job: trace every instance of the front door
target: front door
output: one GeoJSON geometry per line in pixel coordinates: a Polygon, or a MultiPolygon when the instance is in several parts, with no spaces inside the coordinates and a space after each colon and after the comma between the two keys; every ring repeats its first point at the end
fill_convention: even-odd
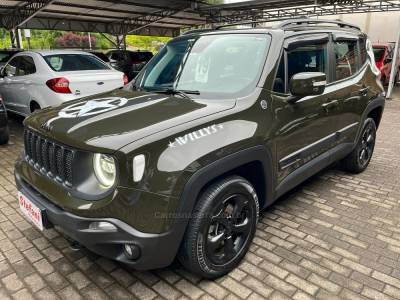
{"type": "Polygon", "coordinates": [[[12,59],[7,63],[2,72],[2,77],[0,80],[0,93],[7,108],[13,111],[19,111],[16,109],[17,105],[17,97],[13,91],[14,89],[12,84],[12,80],[17,74],[18,65],[20,60],[18,56],[12,59]]]}
{"type": "Polygon", "coordinates": [[[275,142],[276,148],[278,183],[291,173],[322,153],[333,147],[333,139],[338,128],[339,104],[334,94],[327,91],[322,95],[305,97],[293,104],[287,103],[290,96],[288,89],[288,82],[293,75],[303,72],[321,72],[326,74],[329,81],[328,47],[329,35],[322,35],[310,36],[287,46],[283,54],[280,67],[274,83],[274,109],[275,125],[274,132],[276,132],[275,142]]]}
{"type": "Polygon", "coordinates": [[[21,56],[16,56],[5,66],[4,77],[0,84],[0,92],[8,109],[24,114],[30,114],[30,105],[32,89],[34,88],[33,83],[33,77],[36,70],[33,58],[30,56],[25,55],[21,56]]]}

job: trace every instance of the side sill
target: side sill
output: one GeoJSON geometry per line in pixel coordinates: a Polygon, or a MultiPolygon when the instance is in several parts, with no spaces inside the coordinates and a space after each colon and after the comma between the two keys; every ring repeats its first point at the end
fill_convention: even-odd
{"type": "Polygon", "coordinates": [[[334,162],[339,160],[343,158],[352,151],[354,145],[351,143],[347,143],[345,144],[341,144],[322,154],[299,168],[286,177],[281,183],[277,186],[275,194],[275,200],[281,196],[310,177],[314,175],[334,162]]]}

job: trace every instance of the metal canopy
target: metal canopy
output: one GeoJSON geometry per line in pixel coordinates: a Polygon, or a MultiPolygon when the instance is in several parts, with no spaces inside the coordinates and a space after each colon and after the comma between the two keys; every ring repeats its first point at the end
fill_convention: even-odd
{"type": "Polygon", "coordinates": [[[253,0],[210,7],[203,7],[199,9],[206,15],[206,23],[231,23],[240,22],[246,20],[265,22],[275,21],[299,17],[312,17],[330,15],[391,11],[400,11],[400,0],[359,0],[349,1],[327,0],[253,0]]]}
{"type": "Polygon", "coordinates": [[[8,1],[0,1],[0,26],[12,30],[16,28],[22,28],[43,29],[109,33],[115,35],[138,34],[146,35],[173,36],[178,35],[182,27],[190,27],[205,23],[205,17],[201,17],[196,11],[198,5],[204,5],[202,1],[196,0],[102,0],[63,0],[59,1],[53,0],[42,0],[30,1],[10,0],[8,1]]]}
{"type": "Polygon", "coordinates": [[[252,21],[267,22],[305,16],[311,17],[315,16],[400,10],[400,0],[383,0],[379,1],[365,0],[258,0],[244,1],[236,3],[216,5],[210,5],[208,0],[72,0],[33,0],[29,1],[13,0],[0,0],[0,26],[12,30],[19,28],[43,29],[107,33],[119,36],[129,34],[168,36],[178,36],[182,28],[187,28],[203,26],[209,24],[231,23],[245,21],[252,21]]]}

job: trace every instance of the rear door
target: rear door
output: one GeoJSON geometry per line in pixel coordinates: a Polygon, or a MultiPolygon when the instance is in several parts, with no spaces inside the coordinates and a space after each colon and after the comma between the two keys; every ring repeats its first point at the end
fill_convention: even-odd
{"type": "Polygon", "coordinates": [[[278,177],[279,182],[292,172],[319,155],[333,147],[334,136],[337,129],[338,111],[337,101],[334,94],[328,91],[322,95],[305,97],[293,104],[288,103],[289,93],[288,84],[291,77],[297,73],[306,72],[321,72],[328,75],[328,81],[330,73],[328,55],[329,34],[311,34],[309,35],[302,35],[297,38],[287,41],[281,60],[279,70],[274,83],[274,103],[276,142],[276,155],[278,159],[278,177]]]}
{"type": "Polygon", "coordinates": [[[357,35],[341,34],[333,35],[332,44],[331,61],[333,66],[332,71],[333,80],[325,89],[335,95],[335,98],[339,103],[340,116],[337,121],[338,127],[338,138],[337,143],[350,143],[354,141],[359,125],[361,113],[359,108],[364,106],[362,102],[366,100],[369,89],[365,84],[364,78],[367,66],[361,62],[360,51],[357,35]]]}

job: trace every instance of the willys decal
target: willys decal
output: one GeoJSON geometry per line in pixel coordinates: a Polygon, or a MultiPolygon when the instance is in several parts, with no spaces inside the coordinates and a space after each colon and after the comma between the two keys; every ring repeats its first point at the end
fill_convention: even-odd
{"type": "Polygon", "coordinates": [[[169,146],[171,148],[172,148],[185,145],[189,143],[194,142],[200,139],[214,134],[221,130],[223,130],[223,125],[221,124],[214,124],[186,134],[184,136],[176,137],[174,141],[170,141],[169,146]]]}

